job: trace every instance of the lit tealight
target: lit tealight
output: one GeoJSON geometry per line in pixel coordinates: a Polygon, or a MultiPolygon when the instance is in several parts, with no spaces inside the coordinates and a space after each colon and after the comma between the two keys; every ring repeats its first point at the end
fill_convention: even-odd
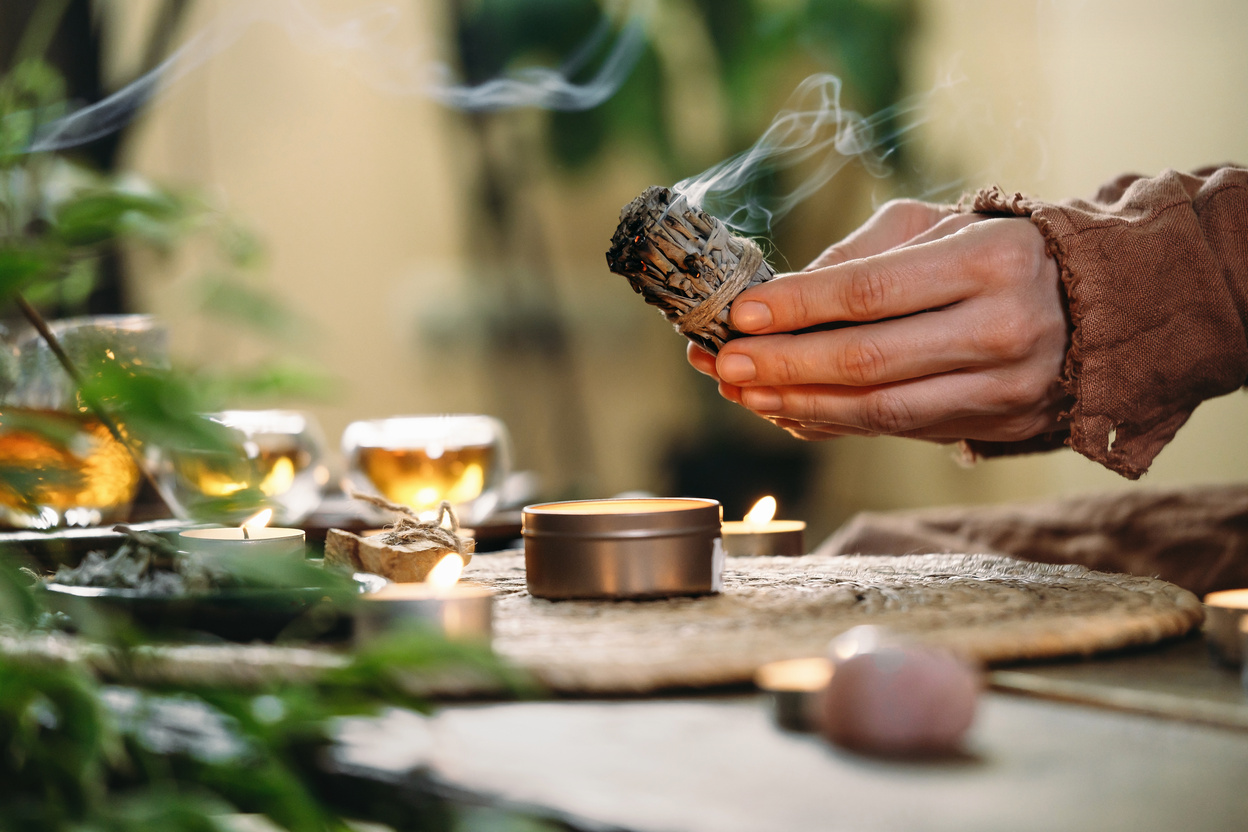
{"type": "Polygon", "coordinates": [[[773,716],[780,727],[795,731],[814,731],[818,723],[819,696],[832,677],[832,665],[826,658],[816,657],[778,661],[766,664],[759,668],[755,675],[755,682],[759,689],[770,695],[773,716]]]}
{"type": "Polygon", "coordinates": [[[1240,627],[1248,618],[1248,589],[1233,589],[1209,593],[1204,598],[1206,617],[1204,625],[1204,634],[1211,651],[1217,659],[1232,666],[1239,665],[1243,660],[1244,655],[1240,627]]]}
{"type": "Polygon", "coordinates": [[[772,496],[768,495],[759,499],[751,509],[744,516],[743,523],[746,527],[759,528],[764,527],[774,519],[777,508],[777,500],[772,496]]]}
{"type": "Polygon", "coordinates": [[[455,553],[450,553],[443,557],[431,570],[426,578],[425,583],[432,587],[435,591],[447,589],[458,582],[464,567],[463,557],[455,553]]]}
{"type": "Polygon", "coordinates": [[[213,528],[188,530],[179,534],[180,543],[184,549],[208,556],[233,556],[262,557],[285,556],[303,558],[305,554],[305,534],[302,530],[271,527],[267,525],[273,514],[272,510],[265,509],[236,527],[213,528]]]}
{"type": "Polygon", "coordinates": [[[267,527],[273,516],[273,510],[266,508],[252,517],[245,520],[240,524],[244,539],[251,539],[253,530],[254,532],[267,527]]]}
{"type": "Polygon", "coordinates": [[[492,609],[494,592],[486,587],[458,584],[464,565],[461,555],[450,553],[438,561],[423,582],[391,583],[374,592],[362,597],[355,620],[355,636],[357,644],[366,642],[388,632],[417,624],[429,627],[450,640],[488,642],[492,635],[492,609]]]}
{"type": "Polygon", "coordinates": [[[806,524],[801,521],[773,519],[777,509],[777,500],[769,495],[759,499],[741,521],[727,521],[722,524],[722,533],[726,554],[733,556],[797,556],[805,554],[804,533],[806,524]]]}

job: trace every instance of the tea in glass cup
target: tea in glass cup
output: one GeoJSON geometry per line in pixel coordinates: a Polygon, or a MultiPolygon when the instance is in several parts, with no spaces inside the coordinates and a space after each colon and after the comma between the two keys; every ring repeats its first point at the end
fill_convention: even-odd
{"type": "MultiPolygon", "coordinates": [[[[0,486],[0,523],[17,528],[50,528],[60,526],[87,526],[125,521],[142,478],[131,451],[81,400],[76,385],[46,342],[36,332],[20,338],[11,354],[6,351],[4,365],[14,367],[0,406],[0,463],[10,474],[0,486]]],[[[124,369],[167,365],[167,333],[152,317],[144,315],[88,316],[51,322],[49,327],[79,374],[89,377],[105,364],[124,369]]],[[[115,427],[124,435],[124,423],[115,427]]]]}
{"type": "Polygon", "coordinates": [[[444,500],[451,502],[464,525],[478,523],[496,509],[510,464],[509,440],[503,424],[490,416],[469,414],[396,417],[355,422],[348,426],[341,441],[353,484],[360,490],[377,493],[391,502],[409,506],[419,512],[433,511],[444,500]]]}
{"type": "Polygon", "coordinates": [[[266,508],[272,509],[274,525],[295,525],[314,511],[320,503],[322,487],[329,482],[329,472],[324,463],[324,440],[319,426],[309,414],[288,410],[232,410],[206,415],[233,430],[237,441],[233,453],[169,450],[161,472],[165,485],[189,517],[234,525],[266,508]]]}

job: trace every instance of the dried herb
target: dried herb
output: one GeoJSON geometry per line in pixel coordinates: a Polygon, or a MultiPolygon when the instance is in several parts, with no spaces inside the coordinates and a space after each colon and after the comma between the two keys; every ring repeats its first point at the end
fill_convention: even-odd
{"type": "Polygon", "coordinates": [[[606,256],[610,270],[627,278],[635,291],[643,296],[646,302],[659,308],[677,331],[713,354],[727,341],[742,334],[729,324],[730,303],[745,289],[771,279],[775,274],[754,241],[732,234],[721,221],[690,205],[685,198],[661,186],[652,186],[622,209],[618,226],[606,256]]]}
{"type": "Polygon", "coordinates": [[[101,551],[90,551],[77,567],[61,566],[51,580],[62,585],[90,587],[121,588],[135,590],[144,597],[171,597],[234,585],[235,581],[228,573],[214,568],[196,555],[178,551],[174,545],[158,535],[119,525],[114,528],[127,536],[120,547],[111,555],[101,551]]]}

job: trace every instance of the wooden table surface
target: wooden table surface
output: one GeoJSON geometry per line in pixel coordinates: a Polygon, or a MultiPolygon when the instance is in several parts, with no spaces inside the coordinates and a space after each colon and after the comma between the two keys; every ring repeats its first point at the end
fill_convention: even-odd
{"type": "Polygon", "coordinates": [[[1211,665],[1198,638],[1153,651],[1091,661],[1016,668],[1010,672],[1063,683],[1067,698],[1135,702],[1134,712],[997,691],[986,692],[962,757],[927,762],[874,759],[839,750],[813,736],[784,732],[773,725],[765,698],[757,694],[603,701],[576,700],[446,706],[429,718],[396,710],[380,720],[354,722],[345,727],[339,757],[348,770],[388,780],[418,768],[450,792],[563,820],[579,830],[620,829],[635,832],[802,832],[806,830],[944,830],[998,832],[1030,830],[1186,830],[1248,830],[1248,729],[1232,727],[1248,712],[1248,701],[1234,672],[1211,665]],[[1223,710],[1201,711],[1200,702],[1218,702],[1223,710]]]}

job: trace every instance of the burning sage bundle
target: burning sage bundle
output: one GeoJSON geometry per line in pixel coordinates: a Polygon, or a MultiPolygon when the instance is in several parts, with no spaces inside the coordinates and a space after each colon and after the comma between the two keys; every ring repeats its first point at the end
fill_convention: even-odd
{"type": "Polygon", "coordinates": [[[725,342],[742,334],[729,325],[729,305],[745,289],[771,279],[775,274],[754,241],[732,234],[721,221],[690,205],[685,197],[660,186],[652,186],[622,209],[620,221],[606,256],[610,270],[627,278],[635,291],[650,304],[658,307],[676,330],[714,355],[725,342]]]}

